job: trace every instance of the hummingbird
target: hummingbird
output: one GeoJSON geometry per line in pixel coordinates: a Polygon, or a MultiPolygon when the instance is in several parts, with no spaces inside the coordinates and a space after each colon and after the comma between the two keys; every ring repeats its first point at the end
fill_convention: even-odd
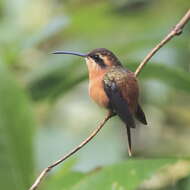
{"type": "Polygon", "coordinates": [[[116,55],[109,50],[104,48],[97,48],[86,54],[76,52],[64,51],[56,51],[52,54],[67,54],[79,56],[84,58],[86,62],[88,68],[89,78],[89,95],[98,105],[107,109],[111,114],[119,116],[121,120],[125,123],[127,131],[128,143],[128,153],[130,157],[132,155],[131,146],[132,148],[131,137],[131,128],[135,128],[136,126],[134,119],[135,118],[145,125],[147,125],[147,121],[144,113],[138,101],[139,97],[139,91],[138,82],[133,72],[123,66],[120,61],[116,56],[116,55]]]}

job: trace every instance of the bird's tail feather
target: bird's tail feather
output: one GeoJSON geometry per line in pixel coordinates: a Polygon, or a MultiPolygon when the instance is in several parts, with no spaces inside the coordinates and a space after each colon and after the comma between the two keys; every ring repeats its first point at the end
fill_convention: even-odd
{"type": "Polygon", "coordinates": [[[135,115],[138,120],[145,125],[147,125],[147,122],[145,114],[142,109],[140,105],[138,103],[137,107],[137,111],[136,109],[135,115]]]}
{"type": "Polygon", "coordinates": [[[126,126],[127,130],[128,144],[128,152],[129,156],[132,156],[132,151],[131,144],[132,146],[131,139],[131,134],[130,127],[126,126]]]}

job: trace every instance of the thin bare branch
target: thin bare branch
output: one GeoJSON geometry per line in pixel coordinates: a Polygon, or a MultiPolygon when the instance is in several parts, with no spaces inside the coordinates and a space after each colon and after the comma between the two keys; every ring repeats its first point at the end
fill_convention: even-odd
{"type": "Polygon", "coordinates": [[[70,157],[78,151],[90,141],[94,138],[105,124],[113,115],[112,113],[108,112],[107,116],[105,117],[96,129],[92,132],[90,136],[86,139],[79,145],[72,150],[67,154],[63,156],[63,157],[46,168],[44,169],[36,179],[34,183],[30,188],[29,190],[36,190],[44,178],[48,173],[51,170],[58,165],[64,161],[68,158],[70,157]]]}
{"type": "Polygon", "coordinates": [[[135,76],[138,76],[141,71],[143,68],[156,52],[163,46],[173,38],[173,37],[181,34],[185,25],[187,24],[190,19],[190,8],[185,15],[179,22],[170,32],[157,46],[156,44],[156,47],[152,49],[140,64],[136,70],[135,72],[135,76]]]}

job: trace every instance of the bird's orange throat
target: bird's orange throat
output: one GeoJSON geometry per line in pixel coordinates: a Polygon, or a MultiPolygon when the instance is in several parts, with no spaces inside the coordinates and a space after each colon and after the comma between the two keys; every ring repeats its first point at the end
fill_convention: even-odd
{"type": "Polygon", "coordinates": [[[89,63],[88,61],[87,64],[89,75],[89,80],[93,80],[98,77],[103,77],[103,76],[106,72],[107,70],[106,69],[102,69],[99,65],[92,61],[92,62],[89,63]]]}
{"type": "Polygon", "coordinates": [[[109,100],[106,94],[105,93],[103,83],[103,79],[104,75],[107,71],[108,70],[104,68],[104,69],[102,68],[98,65],[92,60],[88,59],[89,60],[86,60],[89,73],[89,94],[92,99],[99,105],[107,108],[109,103],[109,100]]]}

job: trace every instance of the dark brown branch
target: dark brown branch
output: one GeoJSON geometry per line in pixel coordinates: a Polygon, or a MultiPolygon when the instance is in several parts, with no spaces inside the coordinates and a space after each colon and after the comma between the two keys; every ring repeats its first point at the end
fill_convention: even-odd
{"type": "Polygon", "coordinates": [[[140,64],[136,70],[135,72],[135,76],[138,76],[141,71],[146,64],[158,50],[173,38],[173,37],[181,34],[184,27],[188,22],[190,19],[190,8],[185,15],[179,22],[170,32],[157,46],[153,49],[148,54],[140,64]]]}
{"type": "Polygon", "coordinates": [[[34,183],[30,188],[29,190],[35,190],[37,189],[41,182],[50,170],[51,170],[58,165],[64,161],[68,158],[70,157],[78,151],[83,147],[96,136],[101,129],[104,125],[113,115],[112,113],[108,112],[107,116],[102,121],[96,129],[92,132],[90,136],[86,139],[79,145],[72,150],[67,154],[63,156],[63,157],[46,168],[41,172],[41,173],[36,179],[34,183]]]}

